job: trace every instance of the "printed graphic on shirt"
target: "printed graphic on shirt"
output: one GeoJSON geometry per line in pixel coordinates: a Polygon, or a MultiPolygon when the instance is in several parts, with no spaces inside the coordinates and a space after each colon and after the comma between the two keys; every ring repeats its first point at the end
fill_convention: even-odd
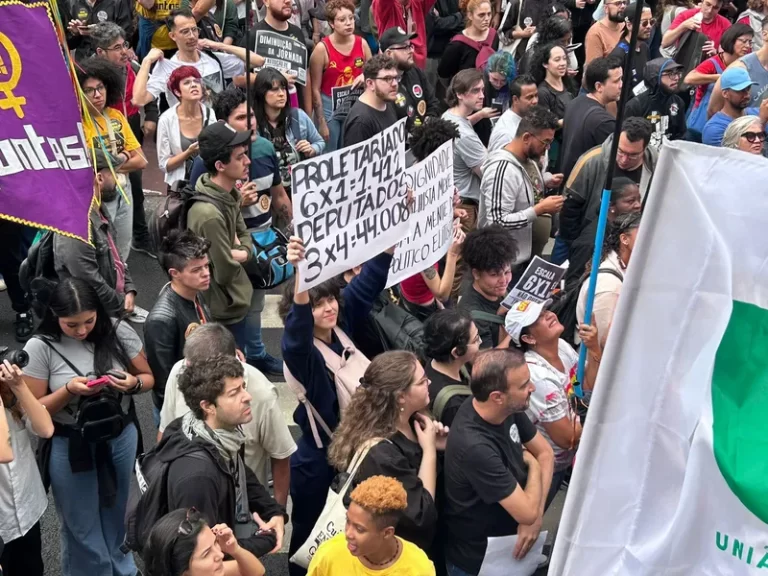
{"type": "Polygon", "coordinates": [[[521,442],[518,428],[516,424],[513,424],[510,428],[510,432],[509,432],[511,440],[515,443],[520,444],[521,442]]]}
{"type": "Polygon", "coordinates": [[[117,155],[125,150],[125,137],[122,124],[119,119],[113,118],[107,118],[110,124],[113,132],[114,138],[110,139],[109,130],[104,128],[103,123],[100,119],[98,128],[99,134],[91,135],[92,143],[95,149],[101,149],[100,139],[108,149],[113,150],[117,155]]]}
{"type": "Polygon", "coordinates": [[[98,12],[97,13],[97,19],[101,22],[106,22],[108,18],[108,14],[104,11],[100,11],[98,12]]]}
{"type": "Polygon", "coordinates": [[[218,71],[202,76],[202,81],[205,88],[204,102],[210,102],[213,94],[218,94],[224,90],[222,74],[218,71]]]}
{"type": "MultiPolygon", "coordinates": [[[[355,77],[353,69],[351,66],[347,66],[338,73],[337,79],[335,85],[336,87],[351,85],[355,77]]],[[[334,60],[329,61],[329,69],[337,69],[339,64],[334,60]]]]}

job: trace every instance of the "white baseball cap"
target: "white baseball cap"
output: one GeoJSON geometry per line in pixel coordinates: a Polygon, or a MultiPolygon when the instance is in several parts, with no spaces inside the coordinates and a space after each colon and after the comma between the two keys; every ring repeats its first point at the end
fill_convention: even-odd
{"type": "Polygon", "coordinates": [[[523,300],[515,302],[506,314],[505,323],[505,328],[507,332],[516,346],[520,346],[520,341],[521,333],[524,328],[533,324],[537,321],[543,311],[552,301],[550,300],[540,303],[527,300],[523,300]]]}

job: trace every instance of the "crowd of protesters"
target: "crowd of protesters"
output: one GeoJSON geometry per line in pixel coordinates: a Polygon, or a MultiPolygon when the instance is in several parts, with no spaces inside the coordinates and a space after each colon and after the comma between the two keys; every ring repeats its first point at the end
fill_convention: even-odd
{"type": "Polygon", "coordinates": [[[288,557],[315,543],[310,564],[290,562],[290,575],[477,576],[491,536],[518,535],[510,560],[526,557],[540,534],[544,514],[571,475],[589,405],[575,389],[592,392],[659,155],[669,140],[687,140],[765,157],[768,114],[768,3],[715,0],[603,1],[407,0],[234,0],[58,0],[84,104],[84,137],[95,151],[90,244],[54,233],[50,242],[20,224],[0,219],[0,289],[8,292],[25,355],[8,355],[0,366],[0,565],[7,576],[42,576],[41,522],[50,489],[60,524],[62,576],[136,576],[139,565],[147,576],[260,576],[266,572],[259,558],[283,549],[286,523],[292,523],[288,557]],[[405,118],[409,161],[419,161],[452,140],[455,226],[452,245],[443,260],[385,291],[395,246],[306,291],[299,287],[305,242],[293,232],[291,169],[298,162],[363,142],[405,118]],[[555,300],[575,295],[577,318],[583,321],[602,191],[610,167],[614,176],[591,322],[569,323],[545,302],[504,300],[535,256],[569,266],[555,300]],[[267,289],[259,272],[257,239],[276,232],[294,275],[281,287],[282,358],[266,353],[261,322],[267,289]],[[149,231],[141,176],[150,164],[162,170],[167,192],[192,195],[182,224],[155,243],[149,231]],[[305,78],[269,66],[255,45],[258,30],[273,33],[306,45],[305,78]],[[149,311],[135,305],[137,287],[127,263],[131,250],[152,256],[169,278],[149,311]],[[345,485],[346,521],[327,542],[314,541],[329,492],[345,485]],[[378,337],[377,312],[392,305],[413,327],[406,347],[378,337]],[[133,397],[151,391],[158,443],[145,452],[133,397]],[[287,378],[298,393],[295,439],[286,424],[271,377],[287,378]],[[51,260],[51,274],[22,288],[21,262],[33,255],[51,260]],[[154,466],[142,492],[134,493],[136,457],[145,471],[154,466]],[[588,350],[583,382],[576,381],[580,345],[588,350]],[[333,88],[357,89],[337,104],[333,88]],[[143,148],[154,139],[157,158],[147,158],[143,148]]]}

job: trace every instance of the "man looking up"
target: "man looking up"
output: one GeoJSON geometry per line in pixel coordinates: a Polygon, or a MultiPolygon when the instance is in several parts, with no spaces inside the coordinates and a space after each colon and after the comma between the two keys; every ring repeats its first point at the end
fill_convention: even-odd
{"type": "Polygon", "coordinates": [[[587,33],[585,40],[585,51],[586,55],[585,66],[589,65],[594,59],[608,56],[618,44],[624,34],[625,10],[628,4],[627,0],[610,0],[604,2],[605,14],[603,18],[593,24],[587,33]]]}
{"type": "Polygon", "coordinates": [[[454,419],[445,454],[445,496],[444,523],[446,530],[445,551],[449,574],[477,575],[485,555],[488,537],[517,534],[518,538],[513,555],[518,559],[525,557],[538,537],[554,467],[554,455],[551,446],[536,429],[525,414],[535,387],[531,382],[529,370],[523,353],[516,349],[482,351],[473,362],[471,385],[473,398],[461,406],[454,419]]]}
{"type": "Polygon", "coordinates": [[[439,102],[435,96],[433,87],[429,84],[425,72],[414,65],[414,49],[412,41],[416,35],[406,33],[401,28],[393,27],[385,31],[379,38],[379,45],[382,52],[393,59],[402,75],[399,81],[399,92],[395,101],[399,117],[406,117],[406,131],[410,134],[413,127],[423,125],[429,116],[434,117],[439,116],[439,102]]]}
{"type": "Polygon", "coordinates": [[[159,262],[171,280],[162,289],[147,318],[144,328],[147,358],[156,383],[152,391],[155,426],[159,425],[160,414],[163,404],[165,385],[174,364],[182,358],[187,332],[191,324],[205,324],[213,319],[204,302],[202,293],[209,288],[211,279],[208,257],[211,242],[187,230],[181,232],[174,230],[164,238],[159,250],[159,262]]]}
{"type": "Polygon", "coordinates": [[[365,81],[365,90],[358,100],[352,106],[344,124],[343,134],[343,143],[344,147],[362,142],[376,135],[397,122],[398,114],[394,103],[398,93],[398,84],[399,76],[396,61],[384,54],[379,54],[374,56],[366,62],[363,68],[363,74],[365,81]]]}
{"type": "Polygon", "coordinates": [[[489,153],[505,146],[516,137],[518,126],[522,118],[532,106],[538,105],[538,90],[536,82],[532,76],[524,74],[516,77],[510,85],[510,108],[501,115],[493,129],[488,147],[489,153]]]}

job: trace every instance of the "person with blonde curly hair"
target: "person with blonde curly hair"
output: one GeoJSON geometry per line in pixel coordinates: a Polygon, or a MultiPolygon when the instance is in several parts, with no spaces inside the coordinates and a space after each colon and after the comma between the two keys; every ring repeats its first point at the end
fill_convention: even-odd
{"type": "Polygon", "coordinates": [[[438,77],[449,80],[461,70],[484,67],[490,56],[499,49],[499,39],[495,29],[490,26],[493,10],[490,0],[460,0],[459,7],[465,18],[466,25],[464,30],[455,36],[447,46],[438,67],[438,77]]]}
{"type": "Polygon", "coordinates": [[[408,504],[397,527],[397,535],[416,544],[431,555],[438,517],[435,501],[437,472],[437,451],[445,448],[447,429],[423,413],[429,405],[429,381],[415,354],[403,351],[390,351],[375,357],[365,372],[361,384],[344,412],[328,452],[329,461],[340,471],[346,470],[355,453],[368,441],[378,439],[382,440],[370,449],[361,464],[352,485],[376,475],[393,476],[402,483],[407,492],[408,504]]]}
{"type": "Polygon", "coordinates": [[[308,576],[350,575],[374,572],[381,576],[435,576],[435,568],[424,552],[414,544],[395,535],[399,519],[407,507],[407,492],[401,482],[392,477],[377,475],[369,478],[359,484],[351,493],[344,534],[337,535],[320,546],[309,567],[308,576]]]}

